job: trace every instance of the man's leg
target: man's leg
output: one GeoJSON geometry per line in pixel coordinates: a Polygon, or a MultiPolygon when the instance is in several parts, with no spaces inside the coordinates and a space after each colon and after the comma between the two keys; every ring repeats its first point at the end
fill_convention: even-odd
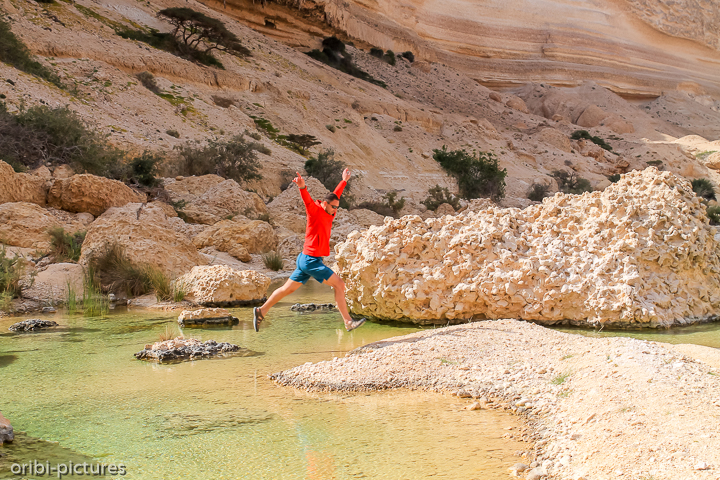
{"type": "Polygon", "coordinates": [[[334,289],[334,293],[337,306],[345,323],[346,327],[352,323],[353,321],[348,311],[345,295],[345,285],[342,279],[337,274],[333,273],[333,275],[327,280],[324,283],[330,286],[334,289]]]}
{"type": "Polygon", "coordinates": [[[261,313],[264,317],[272,306],[274,305],[282,299],[295,291],[303,284],[292,280],[287,280],[287,282],[281,287],[275,290],[267,300],[260,308],[261,313]]]}

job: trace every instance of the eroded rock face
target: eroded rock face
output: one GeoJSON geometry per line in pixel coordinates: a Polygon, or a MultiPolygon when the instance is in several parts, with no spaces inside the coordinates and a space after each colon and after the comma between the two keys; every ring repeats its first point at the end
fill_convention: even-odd
{"type": "Polygon", "coordinates": [[[47,233],[49,229],[60,226],[58,220],[45,209],[34,203],[17,202],[0,204],[0,242],[8,245],[43,250],[47,250],[50,246],[50,239],[47,233]]]}
{"type": "Polygon", "coordinates": [[[267,212],[264,202],[257,194],[243,190],[241,186],[233,180],[225,180],[216,175],[205,175],[198,177],[184,177],[180,180],[174,179],[164,179],[164,187],[170,194],[172,201],[176,202],[181,201],[185,203],[182,212],[187,222],[191,223],[211,225],[229,217],[244,215],[251,218],[255,218],[267,212]]]}
{"type": "Polygon", "coordinates": [[[714,317],[720,308],[720,262],[717,229],[709,225],[705,210],[688,182],[672,174],[652,168],[631,172],[602,192],[587,193],[581,196],[558,194],[523,210],[494,208],[424,221],[418,216],[408,216],[351,236],[336,248],[339,274],[344,278],[352,311],[368,316],[422,323],[458,322],[472,318],[520,318],[550,324],[565,322],[582,325],[643,326],[657,327],[700,321],[714,317]]]}
{"type": "Polygon", "coordinates": [[[109,244],[116,243],[122,246],[131,261],[150,264],[172,277],[181,275],[197,265],[202,265],[207,263],[187,237],[173,229],[163,209],[157,206],[132,203],[124,206],[111,208],[93,222],[87,233],[82,249],[82,253],[79,263],[84,266],[95,256],[101,254],[109,244]]]}
{"type": "Polygon", "coordinates": [[[266,252],[277,249],[277,238],[271,225],[266,222],[258,220],[242,222],[238,222],[230,220],[223,220],[206,229],[192,239],[197,248],[212,246],[221,251],[227,252],[242,261],[250,261],[249,254],[266,252]]]}
{"type": "Polygon", "coordinates": [[[95,216],[99,216],[111,207],[121,207],[129,203],[143,203],[147,200],[145,195],[136,192],[122,182],[89,174],[80,174],[67,178],[56,179],[48,193],[48,204],[53,207],[70,212],[88,212],[95,216]]]}
{"type": "Polygon", "coordinates": [[[25,202],[34,203],[43,206],[46,204],[46,200],[48,188],[44,178],[34,175],[23,173],[16,173],[10,165],[0,160],[0,204],[8,202],[25,202]]]}
{"type": "Polygon", "coordinates": [[[215,265],[211,266],[196,266],[188,273],[177,280],[186,286],[188,294],[188,298],[202,305],[216,307],[247,305],[256,304],[262,302],[271,280],[266,275],[250,270],[238,271],[227,265],[215,265]]]}

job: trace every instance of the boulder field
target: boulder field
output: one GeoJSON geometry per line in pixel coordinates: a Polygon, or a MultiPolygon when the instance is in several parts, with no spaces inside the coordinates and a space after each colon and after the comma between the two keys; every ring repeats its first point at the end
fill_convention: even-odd
{"type": "Polygon", "coordinates": [[[424,220],[418,216],[408,216],[349,235],[346,241],[336,246],[337,271],[345,279],[351,311],[368,317],[425,324],[459,323],[472,319],[518,318],[548,324],[603,325],[617,327],[659,327],[713,320],[720,308],[720,266],[718,230],[709,224],[705,208],[687,180],[651,167],[643,171],[632,171],[604,190],[576,196],[559,193],[523,210],[495,208],[424,220]]]}

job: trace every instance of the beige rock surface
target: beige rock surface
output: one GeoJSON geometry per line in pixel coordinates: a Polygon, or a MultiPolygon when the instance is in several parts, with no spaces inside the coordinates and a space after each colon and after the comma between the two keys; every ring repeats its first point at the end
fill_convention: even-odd
{"type": "Polygon", "coordinates": [[[238,321],[227,309],[221,308],[200,308],[202,309],[190,310],[183,310],[178,317],[178,322],[180,326],[203,325],[232,324],[238,321]]]}
{"type": "Polygon", "coordinates": [[[553,128],[543,128],[538,135],[538,139],[544,143],[545,143],[566,152],[572,152],[572,145],[569,138],[564,134],[558,130],[553,128]]]}
{"type": "Polygon", "coordinates": [[[197,266],[177,280],[186,286],[188,293],[188,298],[202,305],[213,306],[227,306],[252,304],[258,302],[264,298],[268,287],[271,281],[269,277],[257,272],[250,270],[239,271],[225,265],[213,265],[211,266],[197,266]]]}
{"type": "Polygon", "coordinates": [[[46,179],[37,176],[24,173],[16,173],[10,165],[0,160],[0,204],[8,202],[25,202],[34,203],[43,206],[46,204],[47,191],[46,179]]]}
{"type": "Polygon", "coordinates": [[[257,194],[243,190],[241,186],[233,180],[225,180],[216,175],[206,175],[199,177],[184,177],[179,181],[175,179],[164,179],[164,185],[174,202],[183,201],[187,203],[181,210],[188,223],[213,225],[221,220],[239,215],[255,218],[267,212],[264,202],[257,194]]]}
{"type": "Polygon", "coordinates": [[[112,207],[94,221],[88,231],[82,249],[82,253],[79,263],[86,266],[90,259],[102,253],[106,246],[114,242],[122,246],[131,261],[150,264],[172,277],[182,275],[195,266],[206,263],[189,238],[173,229],[162,207],[133,203],[120,207],[112,207]]]}
{"type": "Polygon", "coordinates": [[[198,249],[209,246],[214,246],[217,250],[226,252],[243,261],[249,261],[249,255],[277,250],[277,239],[272,226],[266,222],[258,220],[239,222],[231,220],[222,220],[195,236],[192,241],[198,249]],[[241,247],[238,251],[237,247],[241,247]]]}
{"type": "Polygon", "coordinates": [[[84,289],[84,271],[82,266],[74,263],[55,263],[49,265],[44,269],[38,272],[31,287],[23,290],[23,297],[28,299],[35,300],[42,302],[65,302],[67,298],[68,284],[73,289],[78,299],[82,297],[84,289]]]}
{"type": "Polygon", "coordinates": [[[549,478],[564,480],[590,479],[607,480],[651,478],[699,480],[712,479],[717,475],[713,470],[697,470],[699,464],[717,465],[720,460],[720,429],[714,420],[720,413],[720,384],[717,380],[718,364],[683,353],[684,347],[627,338],[572,335],[515,320],[499,320],[428,330],[386,340],[360,347],[345,357],[313,364],[309,363],[271,376],[279,383],[315,391],[370,391],[404,388],[444,392],[467,398],[458,400],[468,406],[477,401],[483,409],[500,409],[515,412],[527,423],[525,428],[506,432],[507,437],[528,442],[523,454],[523,463],[544,465],[549,478]]]}
{"type": "Polygon", "coordinates": [[[135,191],[119,181],[87,174],[82,174],[63,179],[56,179],[48,193],[48,204],[53,207],[71,212],[88,212],[95,216],[99,216],[111,207],[121,207],[129,203],[142,203],[146,202],[146,196],[135,191]]]}
{"type": "Polygon", "coordinates": [[[0,243],[13,246],[38,249],[43,251],[50,248],[50,239],[47,232],[52,228],[61,226],[56,217],[35,203],[16,202],[0,204],[0,243]]]}
{"type": "Polygon", "coordinates": [[[697,322],[714,317],[720,306],[720,258],[717,253],[720,239],[716,228],[710,226],[704,208],[686,180],[651,167],[643,171],[631,172],[603,191],[579,196],[558,194],[526,209],[494,209],[423,221],[417,216],[405,217],[351,236],[336,248],[338,272],[346,282],[348,303],[356,313],[382,318],[423,323],[461,322],[471,318],[521,318],[549,324],[567,322],[580,325],[645,326],[654,327],[697,322]]]}

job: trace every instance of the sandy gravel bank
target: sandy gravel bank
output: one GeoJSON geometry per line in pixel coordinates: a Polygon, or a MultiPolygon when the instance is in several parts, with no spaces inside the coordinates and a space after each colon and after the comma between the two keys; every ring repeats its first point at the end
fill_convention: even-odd
{"type": "Polygon", "coordinates": [[[720,350],[688,345],[675,346],[626,338],[593,338],[563,333],[517,320],[497,320],[429,330],[364,346],[345,357],[315,364],[309,363],[271,376],[281,384],[316,391],[362,391],[404,387],[454,393],[483,408],[508,408],[524,416],[531,430],[525,462],[533,469],[518,474],[523,477],[568,479],[720,479],[720,350]]]}

